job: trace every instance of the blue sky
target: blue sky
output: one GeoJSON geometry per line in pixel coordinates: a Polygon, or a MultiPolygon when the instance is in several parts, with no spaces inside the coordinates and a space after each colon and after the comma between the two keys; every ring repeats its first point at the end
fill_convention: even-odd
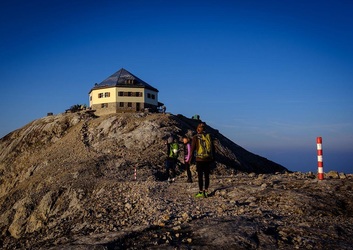
{"type": "Polygon", "coordinates": [[[281,164],[293,171],[317,171],[316,136],[323,136],[323,147],[324,171],[334,170],[353,173],[353,1],[331,1],[290,0],[266,1],[161,1],[89,1],[57,1],[31,1],[9,0],[0,2],[0,88],[1,98],[0,137],[50,112],[57,114],[75,104],[88,103],[88,93],[95,83],[99,83],[118,70],[124,68],[160,90],[159,100],[167,105],[167,111],[189,117],[199,113],[202,119],[234,142],[250,151],[281,164]]]}

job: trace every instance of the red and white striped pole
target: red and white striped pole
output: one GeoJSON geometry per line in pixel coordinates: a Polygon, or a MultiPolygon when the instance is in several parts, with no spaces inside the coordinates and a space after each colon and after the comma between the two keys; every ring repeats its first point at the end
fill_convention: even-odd
{"type": "Polygon", "coordinates": [[[318,178],[319,180],[323,180],[324,178],[323,164],[322,147],[322,137],[317,137],[317,150],[318,166],[318,178]]]}

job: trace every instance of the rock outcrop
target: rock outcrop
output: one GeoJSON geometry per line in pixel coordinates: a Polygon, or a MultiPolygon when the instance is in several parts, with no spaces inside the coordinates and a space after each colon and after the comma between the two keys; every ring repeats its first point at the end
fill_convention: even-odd
{"type": "Polygon", "coordinates": [[[216,162],[212,172],[210,198],[197,200],[193,197],[197,190],[195,166],[191,166],[195,183],[187,183],[182,165],[178,165],[178,176],[172,185],[164,181],[165,139],[172,133],[180,137],[186,134],[191,136],[198,122],[180,115],[135,113],[93,117],[86,112],[45,117],[7,135],[0,140],[0,246],[4,249],[141,249],[149,248],[162,249],[217,249],[221,248],[248,249],[298,248],[313,249],[332,248],[349,249],[353,243],[352,198],[352,175],[339,174],[323,181],[317,181],[314,174],[290,173],[283,167],[262,157],[252,154],[229,140],[213,128],[207,127],[215,139],[216,162]],[[136,181],[134,175],[136,169],[136,181]]]}

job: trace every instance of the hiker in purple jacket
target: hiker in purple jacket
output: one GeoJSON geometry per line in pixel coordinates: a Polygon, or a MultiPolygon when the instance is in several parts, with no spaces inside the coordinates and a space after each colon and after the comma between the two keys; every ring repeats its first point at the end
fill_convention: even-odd
{"type": "Polygon", "coordinates": [[[190,169],[191,152],[191,148],[190,139],[188,137],[184,136],[183,138],[184,150],[184,165],[186,169],[187,173],[187,181],[188,183],[192,183],[192,177],[190,169]]]}

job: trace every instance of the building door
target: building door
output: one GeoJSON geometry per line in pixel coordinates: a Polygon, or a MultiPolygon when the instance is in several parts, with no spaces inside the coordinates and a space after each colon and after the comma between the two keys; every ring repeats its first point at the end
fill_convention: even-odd
{"type": "Polygon", "coordinates": [[[136,103],[136,111],[140,111],[141,107],[140,108],[140,103],[136,103]]]}

